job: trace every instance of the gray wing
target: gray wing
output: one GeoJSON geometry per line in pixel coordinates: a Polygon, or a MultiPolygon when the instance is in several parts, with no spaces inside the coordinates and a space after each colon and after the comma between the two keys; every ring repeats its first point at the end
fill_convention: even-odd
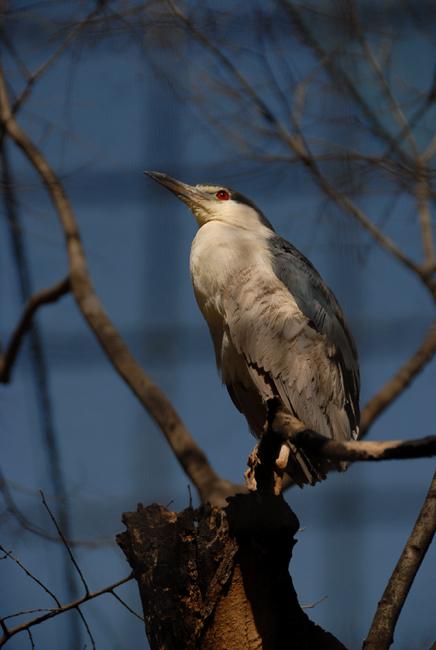
{"type": "MultiPolygon", "coordinates": [[[[269,242],[274,268],[274,275],[263,273],[261,269],[247,268],[239,278],[229,286],[224,303],[226,313],[227,333],[230,342],[227,349],[233,350],[246,362],[246,370],[260,397],[265,402],[273,396],[279,396],[285,405],[310,428],[329,437],[348,439],[358,429],[359,413],[359,373],[355,346],[345,324],[342,312],[337,301],[309,261],[290,244],[275,235],[269,242]]],[[[241,376],[231,377],[222,374],[234,400],[250,422],[250,413],[260,405],[253,402],[253,392],[241,376]]],[[[222,367],[229,368],[230,355],[222,367]]]]}

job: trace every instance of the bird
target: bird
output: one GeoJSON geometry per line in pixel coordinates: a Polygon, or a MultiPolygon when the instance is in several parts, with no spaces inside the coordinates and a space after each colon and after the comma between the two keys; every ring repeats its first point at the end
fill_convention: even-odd
{"type": "MultiPolygon", "coordinates": [[[[210,184],[189,185],[160,172],[146,171],[147,175],[171,192],[191,209],[199,228],[191,245],[190,270],[194,292],[200,310],[207,323],[213,343],[218,370],[234,404],[245,417],[252,433],[260,440],[271,422],[271,409],[281,408],[304,424],[305,428],[334,440],[346,441],[358,438],[359,424],[359,367],[356,346],[338,301],[310,261],[293,245],[279,235],[270,222],[251,200],[231,188],[210,184]]],[[[322,479],[330,468],[344,470],[347,464],[316,460],[303,453],[294,458],[293,477],[298,484],[314,483],[322,479]]]]}

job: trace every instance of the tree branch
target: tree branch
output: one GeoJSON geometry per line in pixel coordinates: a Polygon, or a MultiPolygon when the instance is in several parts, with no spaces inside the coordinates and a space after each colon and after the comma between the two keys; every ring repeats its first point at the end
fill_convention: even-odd
{"type": "Polygon", "coordinates": [[[57,521],[48,505],[43,492],[40,490],[40,495],[44,506],[51,520],[54,525],[59,536],[66,550],[71,561],[79,576],[85,591],[85,594],[89,594],[89,588],[86,581],[83,573],[77,561],[74,556],[66,538],[65,537],[57,521]]]}
{"type": "MultiPolygon", "coordinates": [[[[17,113],[28,96],[35,84],[58,59],[73,42],[84,28],[88,26],[108,5],[109,0],[99,0],[96,4],[95,8],[82,20],[73,25],[71,29],[57,49],[50,55],[48,59],[37,68],[33,73],[27,74],[27,67],[25,70],[27,78],[25,86],[18,97],[13,104],[12,109],[13,114],[17,113]]],[[[0,33],[2,40],[8,37],[1,31],[0,33]]]]}
{"type": "MultiPolygon", "coordinates": [[[[12,496],[7,480],[0,466],[0,493],[2,494],[6,508],[6,512],[12,516],[23,529],[29,532],[49,541],[58,543],[61,541],[58,535],[46,530],[29,520],[23,512],[19,508],[12,496]]],[[[113,544],[113,539],[109,538],[103,538],[86,540],[84,539],[73,539],[65,538],[70,547],[75,547],[80,546],[90,548],[96,548],[113,544]]]]}
{"type": "Polygon", "coordinates": [[[303,43],[309,47],[315,54],[318,60],[322,62],[330,77],[335,84],[339,83],[362,112],[376,135],[384,141],[388,143],[392,149],[406,165],[413,163],[397,142],[397,138],[392,135],[385,126],[379,115],[367,101],[361,91],[361,89],[347,73],[338,65],[336,56],[330,56],[328,52],[323,48],[320,42],[311,31],[302,17],[299,6],[291,0],[281,0],[281,3],[287,11],[303,43]]]}
{"type": "MultiPolygon", "coordinates": [[[[232,77],[241,90],[252,103],[261,119],[275,134],[300,160],[322,192],[359,223],[379,245],[411,271],[420,279],[430,292],[434,300],[436,300],[436,283],[431,277],[426,266],[422,267],[402,251],[393,240],[383,234],[371,219],[345,194],[336,190],[319,168],[314,157],[305,142],[297,123],[293,124],[296,133],[291,133],[284,125],[233,62],[220,48],[210,41],[191,19],[182,12],[173,0],[166,0],[174,14],[190,32],[193,36],[223,67],[232,77]]],[[[392,144],[396,141],[382,125],[376,115],[371,109],[350,78],[331,61],[329,56],[321,49],[306,28],[297,9],[289,0],[283,0],[295,23],[309,45],[314,49],[321,60],[326,60],[325,64],[330,73],[338,75],[353,98],[376,128],[378,134],[392,144]]],[[[404,152],[397,148],[399,157],[406,158],[404,152]]]]}
{"type": "Polygon", "coordinates": [[[304,424],[296,418],[285,411],[279,409],[271,424],[272,431],[282,437],[283,442],[287,441],[309,453],[319,457],[337,461],[374,461],[418,458],[436,456],[436,436],[429,436],[422,438],[407,440],[375,441],[345,441],[333,440],[313,431],[306,429],[304,424]]]}
{"type": "Polygon", "coordinates": [[[197,489],[203,501],[210,500],[222,501],[222,496],[234,490],[230,483],[220,478],[213,469],[204,453],[194,440],[169,400],[145,373],[136,360],[106,313],[95,291],[89,276],[86,260],[79,231],[73,211],[61,182],[54,172],[41,152],[21,129],[12,113],[2,70],[0,68],[0,118],[6,132],[21,150],[42,179],[55,208],[64,233],[69,262],[69,274],[72,291],[79,309],[114,367],[161,429],[175,455],[185,472],[197,489]]]}
{"type": "Polygon", "coordinates": [[[55,603],[59,607],[61,607],[60,601],[54,593],[38,578],[28,569],[23,565],[21,561],[12,554],[12,552],[8,551],[0,544],[0,552],[4,553],[4,557],[6,557],[14,561],[18,566],[26,575],[43,589],[55,603]]]}
{"type": "Polygon", "coordinates": [[[415,353],[368,403],[362,411],[359,436],[361,438],[366,435],[370,427],[374,421],[407,387],[416,376],[432,358],[436,351],[436,322],[431,327],[420,346],[415,353]]]}
{"type": "Polygon", "coordinates": [[[85,594],[80,598],[69,603],[50,610],[46,613],[29,620],[12,628],[8,628],[4,622],[4,618],[0,621],[3,631],[3,635],[0,639],[0,647],[2,647],[10,638],[23,631],[27,631],[32,627],[66,612],[73,610],[77,610],[81,605],[102,595],[108,593],[113,595],[113,591],[118,587],[132,580],[134,576],[131,574],[126,577],[112,584],[97,591],[85,594]]]}
{"type": "Polygon", "coordinates": [[[49,288],[42,290],[31,297],[24,309],[23,313],[12,335],[8,346],[5,352],[0,358],[0,383],[9,383],[11,376],[11,372],[23,340],[24,336],[31,326],[34,315],[40,306],[56,302],[71,290],[69,277],[68,277],[49,288]]]}
{"type": "Polygon", "coordinates": [[[421,232],[422,242],[426,266],[430,270],[435,261],[435,256],[432,227],[432,218],[429,206],[429,197],[430,191],[428,173],[426,166],[422,158],[418,158],[418,168],[417,173],[418,179],[416,185],[416,195],[417,207],[421,232]]]}
{"type": "Polygon", "coordinates": [[[393,642],[393,637],[396,624],[413,581],[431,543],[435,532],[436,522],[436,472],[435,472],[428,492],[413,529],[408,539],[377,608],[370,630],[364,644],[364,650],[387,650],[393,642]]]}
{"type": "Polygon", "coordinates": [[[337,460],[353,462],[358,461],[374,461],[408,459],[436,456],[436,436],[429,436],[422,438],[407,440],[375,441],[340,441],[328,439],[320,434],[310,431],[301,431],[291,437],[292,443],[317,456],[331,460],[337,460]]]}

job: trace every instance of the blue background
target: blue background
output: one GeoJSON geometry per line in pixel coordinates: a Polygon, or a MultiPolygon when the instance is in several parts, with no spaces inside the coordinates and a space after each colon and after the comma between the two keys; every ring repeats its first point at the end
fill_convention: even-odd
{"type": "MultiPolygon", "coordinates": [[[[296,165],[260,160],[237,150],[218,126],[207,122],[200,101],[192,101],[191,83],[202,89],[211,109],[230,125],[233,103],[202,82],[215,71],[207,55],[173,29],[167,30],[167,49],[144,30],[138,44],[126,27],[113,22],[77,41],[39,82],[18,117],[65,183],[79,223],[92,277],[101,300],[140,363],[167,394],[215,468],[222,476],[239,483],[254,442],[216,374],[211,341],[192,294],[188,264],[190,244],[197,228],[190,212],[173,197],[141,174],[144,169],[162,170],[187,182],[214,182],[234,187],[254,200],[281,233],[310,257],[341,302],[359,347],[362,379],[362,406],[416,349],[432,321],[433,309],[428,294],[415,277],[370,241],[357,224],[320,196],[309,176],[296,165]]],[[[188,482],[155,425],[111,367],[70,297],[38,311],[54,426],[65,486],[73,539],[99,542],[94,549],[81,542],[73,549],[92,590],[128,575],[128,566],[112,538],[122,529],[121,513],[157,501],[178,511],[188,505],[188,482]]],[[[291,567],[300,602],[309,603],[328,597],[308,614],[352,649],[360,647],[384,587],[415,520],[433,473],[432,459],[378,464],[362,463],[312,489],[294,489],[286,495],[302,526],[291,567]]],[[[53,487],[29,340],[25,342],[9,386],[0,386],[1,466],[16,502],[29,520],[54,533],[37,491],[42,488],[54,512],[58,512],[60,496],[53,487]]],[[[56,215],[24,157],[9,147],[19,205],[19,234],[27,256],[33,290],[49,286],[65,275],[67,266],[63,238],[56,215]]],[[[30,69],[35,69],[55,47],[63,21],[73,12],[85,16],[90,3],[35,3],[16,2],[7,15],[9,35],[30,69]]],[[[374,439],[406,438],[433,434],[436,367],[430,364],[396,403],[378,419],[369,436],[374,439]]],[[[65,571],[72,572],[61,545],[23,530],[2,506],[0,540],[65,602],[75,593],[66,587],[65,571]]],[[[394,648],[427,649],[435,637],[435,549],[429,551],[399,620],[394,648]]],[[[142,624],[108,595],[82,607],[99,648],[147,648],[142,624]]],[[[434,46],[414,24],[399,17],[394,59],[396,73],[425,92],[431,82],[434,46]]],[[[349,110],[339,97],[325,98],[321,87],[314,90],[305,129],[314,138],[329,138],[377,151],[377,143],[351,124],[329,125],[327,118],[349,110]]],[[[22,310],[16,257],[11,244],[11,225],[2,205],[0,272],[0,325],[5,343],[22,310]]],[[[4,614],[52,604],[48,596],[11,562],[1,561],[0,611],[4,614]]],[[[263,89],[264,74],[252,49],[256,32],[242,11],[226,34],[234,60],[279,111],[276,99],[263,89]]],[[[406,191],[399,194],[384,227],[408,255],[420,261],[422,254],[415,205],[406,191]]],[[[36,646],[47,649],[91,647],[75,612],[33,629],[36,646]]],[[[368,191],[355,199],[377,223],[393,198],[390,181],[376,175],[362,180],[368,191]]],[[[300,80],[316,62],[285,26],[279,45],[300,80]]],[[[5,53],[3,66],[12,88],[18,91],[22,81],[9,53],[5,53]]],[[[393,133],[398,133],[369,81],[365,91],[393,133]]],[[[141,607],[134,582],[118,592],[140,613],[141,607]]],[[[417,135],[420,146],[430,139],[433,115],[431,110],[417,135]]],[[[237,127],[243,138],[253,139],[249,109],[237,127]]],[[[30,647],[25,634],[9,641],[11,650],[30,647]]],[[[273,3],[266,5],[275,18],[273,3]]]]}

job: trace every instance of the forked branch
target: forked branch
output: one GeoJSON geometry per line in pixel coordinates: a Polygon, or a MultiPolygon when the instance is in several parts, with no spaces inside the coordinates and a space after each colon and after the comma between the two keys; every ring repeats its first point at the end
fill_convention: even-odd
{"type": "MultiPolygon", "coordinates": [[[[79,608],[82,604],[95,599],[104,594],[110,594],[120,601],[120,597],[115,593],[115,589],[128,582],[133,579],[133,574],[132,574],[99,590],[92,592],[85,593],[82,597],[71,602],[49,610],[42,614],[14,627],[10,628],[6,625],[5,621],[13,616],[4,617],[0,622],[3,634],[0,638],[0,648],[14,636],[21,632],[27,631],[31,628],[59,615],[72,610],[80,611],[79,608]]],[[[128,607],[129,611],[138,617],[138,615],[128,607]]],[[[126,606],[126,602],[122,601],[123,606],[126,606]]],[[[14,617],[20,615],[18,612],[14,617]]]]}

